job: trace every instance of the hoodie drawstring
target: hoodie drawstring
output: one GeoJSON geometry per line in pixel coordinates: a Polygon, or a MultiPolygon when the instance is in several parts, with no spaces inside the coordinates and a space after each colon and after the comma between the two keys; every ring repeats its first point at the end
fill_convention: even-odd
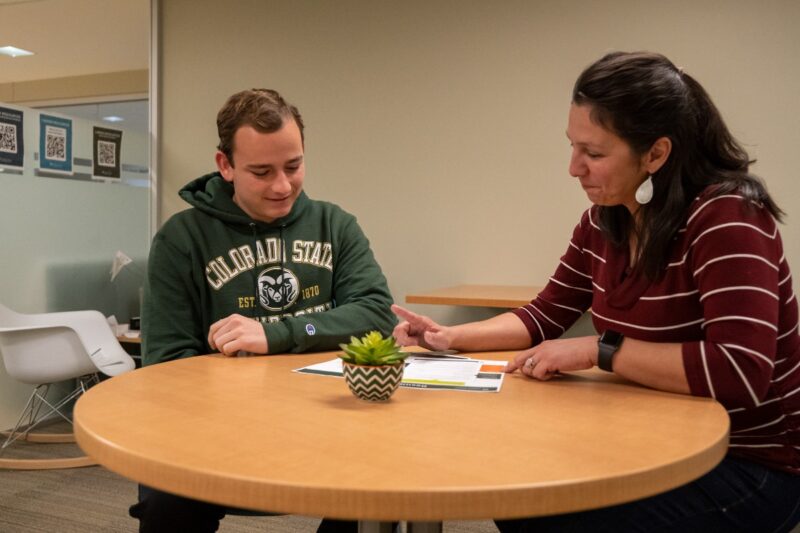
{"type": "MultiPolygon", "coordinates": [[[[285,223],[279,226],[280,268],[280,279],[285,282],[285,244],[283,238],[283,234],[285,223]]],[[[251,271],[254,285],[254,303],[251,309],[251,318],[256,319],[256,305],[259,301],[258,278],[256,271],[254,267],[251,271]]],[[[258,243],[257,227],[254,222],[250,222],[249,225],[252,231],[253,237],[253,250],[258,250],[258,243]]],[[[281,313],[280,320],[284,319],[283,315],[288,306],[285,298],[281,305],[281,313]]]]}
{"type": "MultiPolygon", "coordinates": [[[[254,267],[251,271],[251,275],[253,279],[254,287],[254,297],[253,304],[251,307],[251,318],[257,320],[256,311],[256,306],[259,301],[258,280],[257,269],[254,267]]],[[[253,237],[253,250],[256,257],[255,261],[257,264],[258,257],[257,253],[258,247],[258,239],[256,225],[254,222],[250,222],[249,225],[252,231],[253,237]]]]}
{"type": "MultiPolygon", "coordinates": [[[[281,270],[280,272],[282,283],[285,282],[285,271],[284,267],[285,259],[285,244],[283,238],[283,232],[285,225],[281,224],[279,228],[279,239],[281,251],[281,270]]],[[[281,310],[281,315],[280,320],[284,319],[283,315],[287,306],[286,303],[287,298],[284,298],[282,303],[281,310]]]]}

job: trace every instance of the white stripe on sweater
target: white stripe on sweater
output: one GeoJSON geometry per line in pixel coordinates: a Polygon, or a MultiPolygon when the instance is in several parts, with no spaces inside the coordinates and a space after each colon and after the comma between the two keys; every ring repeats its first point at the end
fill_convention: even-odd
{"type": "Polygon", "coordinates": [[[553,320],[549,317],[540,309],[531,303],[524,306],[527,307],[529,306],[538,312],[541,316],[551,323],[557,327],[561,329],[562,333],[565,332],[565,328],[561,325],[553,320]]]}
{"type": "Polygon", "coordinates": [[[715,389],[714,391],[713,383],[711,379],[706,355],[705,351],[704,342],[700,342],[700,352],[707,383],[710,393],[712,398],[716,398],[715,389]]]}
{"type": "Polygon", "coordinates": [[[744,316],[734,315],[728,315],[719,317],[703,322],[701,327],[705,328],[709,324],[721,321],[743,321],[755,323],[767,326],[777,332],[778,328],[773,324],[762,320],[744,316]]]}
{"type": "MultiPolygon", "coordinates": [[[[771,403],[782,400],[794,394],[800,390],[800,388],[798,388],[784,396],[780,396],[769,399],[762,402],[759,407],[762,407],[771,403]]],[[[727,411],[730,413],[734,413],[739,411],[746,410],[744,408],[740,408],[727,411]]]]}
{"type": "Polygon", "coordinates": [[[727,343],[719,345],[725,347],[745,352],[754,355],[763,360],[772,367],[774,368],[775,364],[771,359],[757,351],[739,345],[727,343]]]}
{"type": "Polygon", "coordinates": [[[751,445],[747,444],[729,444],[729,447],[744,448],[773,448],[777,447],[780,448],[784,446],[783,444],[753,444],[751,445]]]}
{"type": "Polygon", "coordinates": [[[747,258],[751,259],[755,259],[763,262],[776,271],[780,271],[778,267],[766,259],[760,256],[752,254],[731,254],[729,255],[720,256],[709,260],[693,272],[693,276],[695,276],[709,265],[714,263],[731,259],[747,258]]]}
{"type": "Polygon", "coordinates": [[[579,309],[560,304],[553,303],[546,300],[541,300],[551,305],[568,310],[575,312],[581,315],[585,312],[579,309]]]}
{"type": "Polygon", "coordinates": [[[791,374],[800,367],[800,360],[797,364],[785,373],[778,377],[772,380],[772,384],[780,381],[784,379],[791,374]]]}
{"type": "Polygon", "coordinates": [[[786,394],[782,397],[779,399],[784,399],[797,393],[800,392],[800,387],[797,387],[797,388],[786,394]]]}
{"type": "Polygon", "coordinates": [[[688,248],[690,248],[700,240],[704,236],[717,230],[732,227],[743,227],[755,230],[757,232],[772,240],[776,238],[778,231],[777,224],[774,228],[773,232],[769,233],[754,225],[744,222],[726,222],[728,223],[719,224],[708,228],[699,234],[691,243],[688,248]]]}
{"type": "Polygon", "coordinates": [[[696,288],[695,290],[686,292],[678,293],[667,295],[660,296],[644,297],[645,296],[638,298],[641,300],[662,300],[687,296],[695,294],[699,292],[696,288]]]}
{"type": "Polygon", "coordinates": [[[689,252],[699,239],[711,232],[720,229],[733,226],[742,226],[750,228],[774,240],[777,235],[778,228],[776,226],[772,235],[765,232],[756,226],[744,223],[733,222],[718,225],[709,228],[704,231],[689,244],[681,260],[673,263],[669,263],[666,267],[680,266],[685,262],[689,252]]]}
{"type": "Polygon", "coordinates": [[[596,282],[592,281],[592,285],[597,289],[602,292],[606,292],[604,288],[597,284],[596,282]]]}
{"type": "Polygon", "coordinates": [[[754,392],[750,383],[735,360],[731,355],[724,347],[720,345],[719,348],[725,355],[739,376],[741,380],[747,389],[754,403],[754,407],[758,407],[760,404],[759,400],[757,396],[754,392]]]}
{"type": "Polygon", "coordinates": [[[702,323],[704,319],[700,319],[684,323],[667,326],[658,326],[656,327],[646,326],[615,320],[602,316],[593,309],[592,313],[596,317],[607,321],[613,323],[622,325],[636,329],[650,331],[662,331],[682,328],[702,323]]]}
{"type": "Polygon", "coordinates": [[[776,433],[763,434],[751,435],[734,435],[729,438],[734,439],[737,441],[747,441],[743,439],[756,439],[773,438],[782,436],[791,432],[787,430],[783,430],[776,433]]]}
{"type": "Polygon", "coordinates": [[[591,255],[598,260],[604,263],[606,263],[606,259],[598,255],[592,251],[586,248],[582,248],[581,251],[587,253],[591,255]]]}
{"type": "Polygon", "coordinates": [[[731,432],[733,434],[744,433],[742,432],[752,431],[773,425],[774,425],[780,422],[784,419],[786,415],[782,415],[774,420],[770,422],[761,425],[743,429],[736,430],[731,432]]]}
{"type": "Polygon", "coordinates": [[[780,340],[788,336],[794,332],[796,330],[797,330],[800,325],[800,323],[799,323],[795,325],[795,326],[785,333],[778,336],[776,340],[780,340]]]}
{"type": "Polygon", "coordinates": [[[749,290],[762,292],[766,294],[779,301],[778,295],[772,292],[760,287],[754,286],[730,286],[716,289],[705,293],[700,297],[699,301],[702,302],[706,298],[711,295],[723,292],[734,291],[744,291],[749,290]]]}
{"type": "Polygon", "coordinates": [[[567,288],[569,288],[585,292],[592,293],[592,290],[590,289],[583,288],[570,285],[564,283],[555,279],[554,277],[550,277],[549,279],[550,281],[567,288]]]}
{"type": "Polygon", "coordinates": [[[522,307],[521,309],[523,309],[531,318],[534,321],[538,328],[542,339],[542,341],[546,340],[543,330],[539,322],[536,318],[526,307],[522,307]]]}
{"type": "MultiPolygon", "coordinates": [[[[698,207],[691,216],[687,219],[686,223],[686,227],[688,227],[689,223],[707,206],[711,203],[721,199],[730,198],[737,198],[741,200],[746,200],[743,196],[737,195],[721,195],[710,199],[698,207]]],[[[700,198],[698,197],[694,199],[696,201],[700,198]]]]}
{"type": "Polygon", "coordinates": [[[591,279],[591,275],[589,275],[579,271],[567,264],[563,261],[559,261],[561,265],[574,272],[579,275],[589,279],[591,279]]]}
{"type": "Polygon", "coordinates": [[[590,225],[598,230],[602,230],[601,229],[598,225],[596,225],[592,219],[592,210],[591,208],[586,211],[589,221],[590,225]]]}

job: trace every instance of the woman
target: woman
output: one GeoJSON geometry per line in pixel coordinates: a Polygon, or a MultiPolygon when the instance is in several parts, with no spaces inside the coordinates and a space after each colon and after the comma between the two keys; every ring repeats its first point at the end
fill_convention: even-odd
{"type": "Polygon", "coordinates": [[[567,132],[572,149],[569,171],[580,183],[593,205],[584,214],[551,281],[531,304],[485,321],[446,327],[396,306],[394,311],[404,320],[393,333],[401,344],[464,350],[520,349],[506,369],[540,380],[549,379],[559,372],[586,369],[596,365],[636,382],[661,390],[715,398],[726,407],[732,420],[729,453],[720,465],[697,481],[655,497],[599,510],[537,519],[498,521],[500,531],[789,531],[800,519],[800,337],[798,333],[798,307],[776,224],[782,214],[759,180],[748,173],[750,159],[728,130],[702,85],[661,55],[648,53],[611,53],[588,67],[579,77],[573,90],[567,132]],[[557,339],[589,308],[599,336],[557,339]]]}

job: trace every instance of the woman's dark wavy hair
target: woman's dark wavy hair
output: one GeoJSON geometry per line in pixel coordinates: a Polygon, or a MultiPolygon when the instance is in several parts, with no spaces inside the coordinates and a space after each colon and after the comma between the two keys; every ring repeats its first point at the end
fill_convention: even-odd
{"type": "Polygon", "coordinates": [[[630,145],[635,154],[642,155],[661,137],[669,138],[673,146],[666,163],[652,176],[654,192],[651,202],[641,206],[638,213],[639,223],[635,224],[631,214],[623,205],[599,207],[599,225],[609,240],[617,246],[626,246],[632,231],[637,236],[636,269],[652,280],[661,275],[668,261],[669,244],[686,219],[689,207],[694,198],[709,185],[715,185],[714,194],[719,195],[735,191],[756,203],[763,204],[776,219],[780,220],[783,213],[769,195],[761,180],[749,173],[749,165],[754,162],[731,134],[708,94],[698,82],[660,54],[641,52],[615,52],[608,54],[585,69],[575,83],[572,98],[573,104],[590,106],[592,121],[619,136],[630,145]]]}

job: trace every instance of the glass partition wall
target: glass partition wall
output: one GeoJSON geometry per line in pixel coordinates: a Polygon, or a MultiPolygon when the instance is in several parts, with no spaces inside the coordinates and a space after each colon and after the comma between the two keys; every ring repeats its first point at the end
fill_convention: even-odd
{"type": "MultiPolygon", "coordinates": [[[[0,292],[3,304],[20,312],[32,313],[87,309],[96,309],[122,322],[139,313],[139,294],[149,243],[149,204],[148,137],[146,129],[127,128],[124,124],[79,118],[92,106],[84,104],[72,110],[66,107],[46,109],[0,103],[0,107],[22,114],[22,133],[17,144],[22,154],[22,166],[2,165],[0,175],[0,222],[3,253],[0,292]],[[133,260],[111,280],[111,266],[118,252],[133,260]]],[[[147,117],[147,105],[145,101],[138,104],[147,117]]]]}
{"type": "MultiPolygon", "coordinates": [[[[0,262],[0,304],[22,313],[42,313],[93,308],[124,323],[140,313],[141,292],[155,216],[151,208],[157,198],[150,170],[149,93],[148,89],[150,0],[83,0],[74,3],[20,2],[0,4],[0,25],[8,44],[22,44],[36,55],[16,58],[0,57],[0,262]],[[131,259],[113,278],[114,257],[131,259]],[[67,16],[71,25],[62,24],[67,16]]],[[[12,427],[30,392],[30,387],[11,379],[0,364],[0,430],[12,427]]]]}

